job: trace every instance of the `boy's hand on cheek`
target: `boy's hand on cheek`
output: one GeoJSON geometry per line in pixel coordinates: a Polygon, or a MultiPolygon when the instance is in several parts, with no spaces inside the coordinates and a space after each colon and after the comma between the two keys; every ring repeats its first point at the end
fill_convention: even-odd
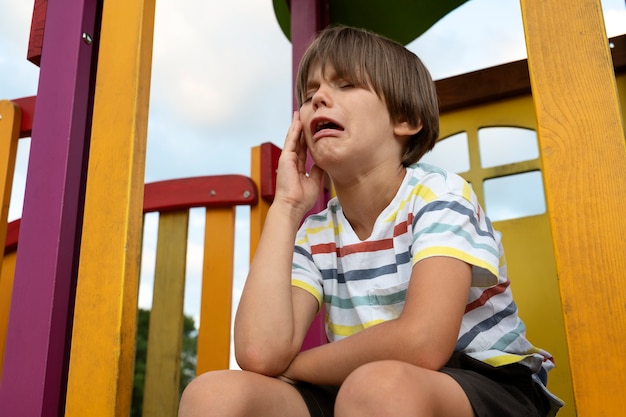
{"type": "Polygon", "coordinates": [[[298,111],[295,112],[290,125],[278,164],[276,193],[274,202],[287,204],[298,211],[301,217],[311,208],[318,197],[321,190],[321,184],[323,172],[320,168],[314,165],[308,174],[306,170],[307,148],[298,111]]]}

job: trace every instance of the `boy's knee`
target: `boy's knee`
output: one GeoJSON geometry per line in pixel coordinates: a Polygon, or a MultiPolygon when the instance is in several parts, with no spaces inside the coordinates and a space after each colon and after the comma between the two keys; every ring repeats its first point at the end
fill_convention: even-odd
{"type": "Polygon", "coordinates": [[[385,402],[390,400],[390,395],[394,395],[398,390],[398,384],[401,384],[404,372],[402,362],[388,360],[369,363],[360,367],[350,374],[342,385],[337,398],[337,402],[353,407],[359,404],[373,406],[372,403],[385,402]]]}
{"type": "Polygon", "coordinates": [[[238,397],[233,394],[241,391],[241,387],[236,386],[241,384],[242,378],[238,378],[235,371],[226,370],[209,372],[196,377],[185,389],[182,394],[179,406],[179,417],[190,417],[204,415],[211,415],[211,410],[218,406],[221,407],[228,407],[229,399],[238,402],[238,397]]]}

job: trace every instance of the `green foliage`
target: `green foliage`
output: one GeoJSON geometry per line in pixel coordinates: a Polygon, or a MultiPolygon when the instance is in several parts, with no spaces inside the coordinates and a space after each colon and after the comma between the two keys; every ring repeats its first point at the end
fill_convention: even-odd
{"type": "MultiPolygon", "coordinates": [[[[145,379],[147,352],[150,310],[138,309],[134,374],[132,400],[131,413],[131,417],[142,417],[143,393],[145,379]]],[[[195,376],[195,372],[197,360],[197,331],[194,320],[191,316],[185,315],[183,325],[183,336],[181,356],[180,394],[195,376]]]]}

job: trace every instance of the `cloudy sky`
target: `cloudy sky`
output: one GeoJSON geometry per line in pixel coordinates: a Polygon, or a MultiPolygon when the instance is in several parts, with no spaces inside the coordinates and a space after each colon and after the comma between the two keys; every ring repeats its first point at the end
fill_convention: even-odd
{"type": "MultiPolygon", "coordinates": [[[[206,0],[157,0],[152,83],[145,182],[175,178],[219,174],[249,174],[250,148],[267,140],[281,146],[291,115],[291,47],[275,20],[271,1],[249,0],[212,1],[206,0]]],[[[407,47],[423,58],[435,80],[519,59],[526,58],[519,0],[472,0],[451,13],[407,47]]],[[[39,69],[25,60],[34,0],[0,0],[0,98],[9,99],[36,95],[39,69]]],[[[196,209],[191,217],[185,312],[194,316],[198,315],[202,245],[203,214],[196,209]]],[[[154,243],[158,218],[150,215],[146,220],[140,306],[150,307],[151,276],[154,268],[154,243]]],[[[248,254],[247,238],[248,222],[246,209],[238,210],[236,264],[234,296],[236,304],[245,277],[248,254]]],[[[19,148],[10,219],[20,218],[28,154],[29,140],[23,140],[19,148]]],[[[602,0],[608,37],[626,33],[626,16],[624,0],[602,0]]]]}

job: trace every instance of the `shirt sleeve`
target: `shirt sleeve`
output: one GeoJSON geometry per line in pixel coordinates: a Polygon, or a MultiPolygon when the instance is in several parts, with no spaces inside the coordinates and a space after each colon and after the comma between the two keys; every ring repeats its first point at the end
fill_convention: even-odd
{"type": "Polygon", "coordinates": [[[497,284],[500,268],[501,248],[498,234],[493,229],[488,219],[478,204],[460,193],[445,193],[422,205],[415,205],[413,225],[412,265],[414,265],[421,260],[433,256],[446,256],[456,258],[473,266],[472,286],[489,287],[497,284]]]}
{"type": "Polygon", "coordinates": [[[318,308],[321,308],[323,301],[323,281],[321,272],[314,262],[310,245],[306,232],[306,223],[300,229],[297,234],[292,265],[292,286],[303,289],[313,295],[318,300],[318,308]]]}

